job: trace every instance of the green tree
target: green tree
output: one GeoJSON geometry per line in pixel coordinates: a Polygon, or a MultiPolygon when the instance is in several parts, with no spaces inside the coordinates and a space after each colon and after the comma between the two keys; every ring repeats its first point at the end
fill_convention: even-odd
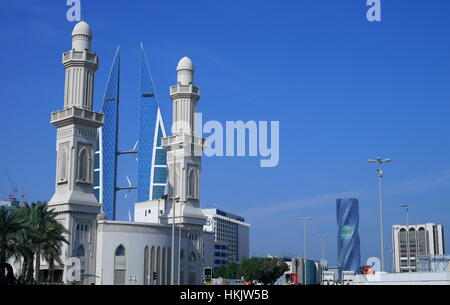
{"type": "MultiPolygon", "coordinates": [[[[20,216],[16,212],[15,210],[9,210],[3,207],[0,210],[0,262],[6,263],[8,259],[14,255],[15,250],[18,243],[17,234],[23,227],[20,216]]],[[[5,277],[5,270],[0,268],[0,281],[3,281],[5,277]]]]}
{"type": "Polygon", "coordinates": [[[257,258],[251,258],[243,261],[241,267],[241,271],[242,275],[246,281],[251,281],[258,280],[260,276],[261,270],[260,263],[261,259],[257,258]]]}
{"type": "Polygon", "coordinates": [[[233,279],[233,280],[241,278],[241,274],[240,265],[236,263],[230,263],[232,264],[222,266],[218,268],[214,271],[214,276],[217,277],[228,279],[233,279]]]}
{"type": "Polygon", "coordinates": [[[68,243],[64,236],[67,232],[63,226],[56,219],[56,215],[53,210],[49,210],[47,203],[40,202],[30,205],[26,204],[15,209],[24,226],[17,234],[17,238],[18,242],[15,251],[16,262],[22,258],[22,272],[19,279],[23,281],[30,282],[34,280],[39,281],[39,274],[41,258],[44,258],[49,264],[49,276],[46,280],[51,280],[51,275],[53,272],[55,262],[62,263],[60,259],[60,254],[63,243],[68,243]]]}
{"type": "Polygon", "coordinates": [[[214,277],[217,278],[226,278],[227,274],[227,266],[224,265],[219,267],[214,270],[214,277]]]}
{"type": "Polygon", "coordinates": [[[277,259],[273,258],[253,258],[244,260],[241,266],[240,271],[242,275],[246,281],[257,281],[261,282],[265,285],[273,285],[289,268],[287,264],[277,259]]]}

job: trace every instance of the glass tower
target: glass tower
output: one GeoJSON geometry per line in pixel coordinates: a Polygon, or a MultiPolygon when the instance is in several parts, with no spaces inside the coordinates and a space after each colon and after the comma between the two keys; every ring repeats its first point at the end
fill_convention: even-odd
{"type": "Polygon", "coordinates": [[[351,271],[358,272],[361,266],[360,263],[360,239],[358,229],[359,231],[359,201],[356,199],[338,199],[337,204],[338,239],[338,261],[340,274],[344,271],[351,271]]]}
{"type": "Polygon", "coordinates": [[[94,192],[98,200],[102,205],[107,220],[116,220],[116,200],[118,191],[137,189],[133,186],[123,187],[118,187],[117,182],[118,156],[128,154],[138,154],[138,202],[160,199],[166,192],[167,178],[167,157],[166,152],[162,147],[162,138],[167,137],[159,105],[156,99],[151,75],[143,46],[141,45],[140,85],[139,122],[139,143],[137,151],[120,152],[118,148],[119,119],[120,67],[120,49],[118,48],[113,61],[105,93],[102,110],[105,115],[105,125],[98,130],[99,134],[98,146],[95,155],[94,186],[94,192]]]}
{"type": "Polygon", "coordinates": [[[112,220],[116,220],[116,202],[117,180],[118,137],[119,121],[119,104],[120,82],[120,49],[118,48],[115,55],[109,77],[103,101],[102,111],[105,115],[105,125],[98,130],[99,134],[99,138],[97,150],[95,154],[94,187],[94,192],[102,207],[107,219],[112,220]]]}
{"type": "Polygon", "coordinates": [[[167,183],[167,177],[168,173],[167,166],[167,157],[166,152],[162,147],[162,138],[166,137],[166,132],[162,118],[160,108],[155,95],[154,86],[145,52],[143,45],[141,45],[141,50],[140,55],[141,59],[140,72],[140,104],[139,127],[138,182],[138,202],[142,202],[159,199],[164,195],[167,183]]]}

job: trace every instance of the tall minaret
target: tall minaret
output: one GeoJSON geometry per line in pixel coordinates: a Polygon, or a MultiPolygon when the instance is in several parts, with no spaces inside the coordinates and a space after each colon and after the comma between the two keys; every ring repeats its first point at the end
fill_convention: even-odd
{"type": "Polygon", "coordinates": [[[169,174],[169,184],[166,213],[160,218],[163,222],[171,224],[173,217],[173,202],[175,198],[175,223],[185,226],[189,226],[193,230],[202,231],[203,226],[206,222],[206,218],[202,212],[200,206],[200,182],[201,160],[202,153],[205,146],[206,140],[195,135],[194,128],[195,124],[194,119],[197,103],[200,98],[200,91],[198,87],[194,86],[194,67],[192,62],[189,58],[185,57],[180,60],[177,69],[177,85],[170,88],[170,96],[173,101],[173,115],[172,136],[164,139],[164,146],[167,151],[167,162],[169,174]]]}
{"type": "Polygon", "coordinates": [[[92,111],[93,107],[94,75],[98,68],[98,58],[96,54],[91,52],[92,31],[86,22],[80,22],[75,27],[72,34],[72,49],[63,54],[63,64],[65,68],[65,79],[64,110],[51,113],[51,123],[57,127],[57,165],[55,194],[48,205],[58,213],[58,219],[66,228],[69,232],[68,236],[69,244],[64,246],[62,255],[63,263],[72,257],[80,258],[82,271],[89,274],[95,274],[95,252],[97,224],[97,216],[100,212],[101,208],[93,192],[94,172],[94,155],[97,143],[97,129],[104,124],[104,115],[92,111]]]}

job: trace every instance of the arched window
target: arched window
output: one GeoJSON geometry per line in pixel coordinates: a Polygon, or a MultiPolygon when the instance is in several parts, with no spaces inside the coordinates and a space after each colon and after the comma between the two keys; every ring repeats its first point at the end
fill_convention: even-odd
{"type": "Polygon", "coordinates": [[[127,268],[126,255],[125,248],[121,245],[116,248],[115,252],[114,265],[114,285],[125,285],[126,273],[127,268]]]}
{"type": "Polygon", "coordinates": [[[90,179],[91,173],[91,159],[89,150],[85,148],[83,148],[80,153],[78,158],[79,162],[78,171],[78,180],[82,182],[89,182],[92,180],[90,179]]]}
{"type": "Polygon", "coordinates": [[[181,184],[180,181],[180,175],[179,171],[177,167],[175,167],[174,176],[172,179],[172,186],[174,189],[173,191],[176,198],[178,198],[180,195],[181,184]]]}
{"type": "Polygon", "coordinates": [[[170,246],[167,250],[167,277],[166,275],[167,280],[166,281],[168,286],[171,282],[171,249],[170,246]]]}
{"type": "Polygon", "coordinates": [[[197,171],[194,169],[193,169],[189,172],[188,183],[189,197],[194,198],[198,198],[198,184],[199,184],[197,171]]]}
{"type": "Polygon", "coordinates": [[[115,256],[117,257],[121,257],[125,256],[125,250],[123,246],[121,245],[118,247],[117,248],[115,252],[115,256]]]}
{"type": "Polygon", "coordinates": [[[83,246],[81,245],[77,248],[75,256],[79,258],[85,257],[85,250],[83,246]]]}
{"type": "Polygon", "coordinates": [[[162,285],[166,285],[166,279],[167,261],[166,262],[167,256],[166,250],[165,246],[162,250],[162,254],[161,273],[161,283],[162,285]]]}
{"type": "Polygon", "coordinates": [[[67,180],[67,153],[66,148],[63,148],[60,154],[59,161],[59,181],[62,182],[66,182],[67,180]]]}
{"type": "Polygon", "coordinates": [[[183,285],[184,283],[184,260],[185,256],[184,253],[184,249],[181,249],[180,256],[180,283],[178,284],[183,285]]]}
{"type": "Polygon", "coordinates": [[[155,251],[156,251],[154,246],[153,246],[150,253],[150,277],[149,284],[151,285],[155,285],[154,277],[153,276],[154,272],[156,272],[155,263],[156,258],[155,255],[155,251]]]}
{"type": "Polygon", "coordinates": [[[418,249],[419,255],[428,255],[427,238],[427,233],[425,229],[425,228],[420,227],[418,233],[418,249]]]}
{"type": "Polygon", "coordinates": [[[156,251],[156,266],[155,271],[157,274],[156,285],[161,285],[161,269],[162,271],[161,262],[161,249],[159,246],[156,251]]]}
{"type": "Polygon", "coordinates": [[[149,285],[150,280],[150,276],[149,267],[150,269],[149,260],[149,255],[150,255],[149,251],[149,247],[147,246],[144,251],[144,285],[149,285]]]}
{"type": "Polygon", "coordinates": [[[408,233],[409,239],[408,237],[408,241],[410,252],[410,256],[412,257],[416,257],[417,253],[417,247],[416,230],[413,228],[411,228],[408,233]]]}

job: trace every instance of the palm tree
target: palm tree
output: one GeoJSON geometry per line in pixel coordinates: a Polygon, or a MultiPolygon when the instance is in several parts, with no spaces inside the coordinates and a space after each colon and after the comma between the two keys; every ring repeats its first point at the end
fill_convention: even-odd
{"type": "Polygon", "coordinates": [[[30,282],[34,280],[39,281],[40,262],[42,256],[49,264],[50,269],[48,273],[51,273],[55,262],[62,263],[59,257],[63,243],[68,243],[64,236],[67,232],[63,226],[56,219],[56,213],[52,210],[48,209],[47,203],[39,202],[31,205],[25,204],[24,206],[17,208],[20,217],[26,225],[18,234],[18,239],[20,242],[16,249],[16,259],[22,258],[22,272],[20,278],[25,281],[30,282]]]}
{"type": "Polygon", "coordinates": [[[41,237],[36,246],[36,274],[35,278],[38,279],[38,274],[40,267],[41,255],[49,264],[49,274],[53,272],[54,265],[55,261],[62,265],[60,254],[63,243],[69,243],[64,236],[67,232],[63,225],[56,220],[56,215],[53,210],[48,210],[47,204],[41,204],[39,207],[39,222],[38,231],[41,237]]]}
{"type": "MultiPolygon", "coordinates": [[[[56,261],[60,265],[64,264],[61,259],[61,250],[63,243],[68,243],[64,236],[67,232],[63,226],[59,222],[54,222],[53,211],[49,211],[49,215],[52,216],[48,219],[52,220],[48,222],[46,228],[44,241],[41,245],[41,254],[44,259],[48,262],[49,266],[49,270],[47,280],[49,282],[53,280],[53,273],[56,261]]],[[[35,268],[39,271],[38,267],[35,268]]]]}
{"type": "MultiPolygon", "coordinates": [[[[0,262],[6,263],[8,259],[12,257],[14,253],[17,242],[17,233],[23,228],[23,224],[18,214],[15,210],[9,210],[3,207],[0,210],[0,262]]],[[[5,278],[5,271],[2,267],[0,270],[0,282],[5,278]]]]}
{"type": "Polygon", "coordinates": [[[38,204],[33,203],[31,206],[27,203],[22,206],[17,208],[18,213],[20,217],[25,225],[23,229],[19,231],[18,238],[21,241],[16,250],[16,261],[21,258],[22,260],[22,271],[20,277],[22,281],[30,282],[33,281],[34,269],[33,270],[35,251],[36,253],[36,245],[38,244],[41,237],[37,229],[38,219],[38,204]]]}

